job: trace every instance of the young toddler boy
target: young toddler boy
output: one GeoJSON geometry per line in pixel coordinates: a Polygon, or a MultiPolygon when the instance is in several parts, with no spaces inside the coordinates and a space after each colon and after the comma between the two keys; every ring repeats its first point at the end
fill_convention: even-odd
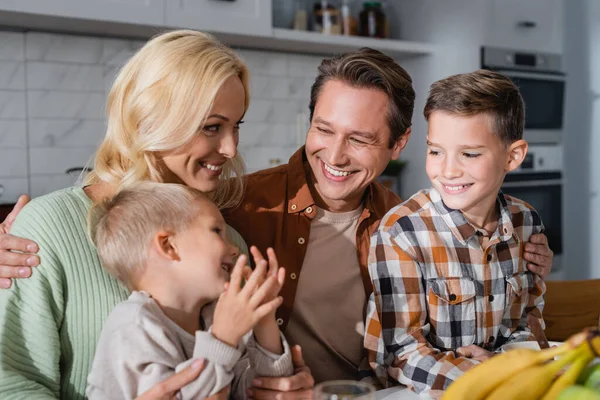
{"type": "Polygon", "coordinates": [[[465,371],[491,356],[493,351],[508,342],[533,339],[527,320],[534,316],[543,327],[542,312],[545,286],[541,278],[529,272],[522,257],[523,247],[532,234],[543,232],[543,226],[539,215],[531,206],[500,191],[505,175],[519,167],[529,147],[522,138],[524,121],[524,104],[518,89],[510,79],[495,72],[480,70],[472,73],[454,75],[436,82],[431,86],[424,112],[428,124],[426,170],[432,184],[432,189],[421,191],[387,213],[371,240],[369,271],[374,291],[367,313],[365,344],[372,369],[384,386],[400,383],[411,387],[418,393],[438,398],[445,388],[465,371]]]}
{"type": "Polygon", "coordinates": [[[181,389],[177,398],[192,399],[208,397],[231,384],[231,397],[244,399],[255,373],[261,376],[287,376],[293,373],[290,350],[275,321],[275,310],[283,301],[278,295],[286,273],[278,264],[273,249],[268,249],[268,262],[255,248],[251,249],[257,265],[253,272],[246,266],[247,256],[241,255],[234,264],[237,249],[226,239],[226,224],[217,207],[201,193],[181,185],[146,182],[122,191],[91,213],[92,236],[104,267],[133,292],[128,300],[116,306],[106,321],[102,331],[88,381],[87,396],[91,399],[117,398],[132,399],[189,365],[197,358],[205,359],[205,367],[197,379],[181,389]],[[242,288],[243,274],[248,278],[242,288]]]}

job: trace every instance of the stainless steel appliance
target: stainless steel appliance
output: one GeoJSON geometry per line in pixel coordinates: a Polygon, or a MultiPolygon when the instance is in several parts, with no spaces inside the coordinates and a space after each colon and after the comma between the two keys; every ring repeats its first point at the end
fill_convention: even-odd
{"type": "Polygon", "coordinates": [[[526,112],[524,138],[530,143],[551,144],[561,143],[563,127],[565,88],[565,76],[562,64],[562,57],[557,54],[535,53],[487,47],[482,47],[481,62],[483,68],[497,71],[511,78],[520,89],[526,108],[526,112]]]}
{"type": "Polygon", "coordinates": [[[524,162],[518,170],[506,175],[502,188],[503,193],[510,195],[525,201],[535,208],[539,214],[545,227],[545,233],[548,238],[550,248],[555,254],[553,271],[558,271],[561,267],[563,220],[562,212],[563,208],[562,201],[563,197],[562,148],[557,146],[532,146],[524,162]]]}

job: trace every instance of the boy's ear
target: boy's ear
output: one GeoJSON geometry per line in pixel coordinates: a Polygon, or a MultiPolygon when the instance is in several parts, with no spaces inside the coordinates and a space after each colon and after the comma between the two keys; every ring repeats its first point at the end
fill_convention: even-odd
{"type": "Polygon", "coordinates": [[[404,149],[407,144],[410,137],[411,133],[412,132],[411,127],[409,127],[402,136],[398,138],[394,144],[393,149],[392,155],[391,159],[395,160],[396,159],[400,156],[401,151],[404,149]]]}
{"type": "Polygon", "coordinates": [[[527,153],[528,149],[528,143],[524,140],[518,140],[509,145],[508,151],[508,158],[506,162],[505,168],[506,172],[513,171],[520,166],[524,159],[527,153]]]}
{"type": "Polygon", "coordinates": [[[166,231],[158,231],[155,235],[152,241],[152,245],[154,249],[159,256],[172,261],[180,261],[180,258],[174,238],[174,233],[166,231]]]}

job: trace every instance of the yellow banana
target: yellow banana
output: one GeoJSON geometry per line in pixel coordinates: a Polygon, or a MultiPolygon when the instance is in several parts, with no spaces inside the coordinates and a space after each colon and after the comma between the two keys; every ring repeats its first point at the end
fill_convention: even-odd
{"type": "Polygon", "coordinates": [[[582,350],[580,355],[573,363],[552,385],[546,394],[542,398],[542,400],[556,400],[562,391],[575,383],[579,375],[586,366],[594,357],[591,347],[587,342],[582,345],[582,350]]]}
{"type": "Polygon", "coordinates": [[[517,349],[511,350],[493,357],[481,364],[474,367],[450,385],[443,395],[441,400],[479,400],[483,399],[498,386],[511,377],[530,367],[541,364],[558,356],[572,350],[572,346],[568,341],[560,346],[541,351],[529,349],[517,349]]]}
{"type": "Polygon", "coordinates": [[[526,369],[518,374],[512,376],[504,383],[496,387],[492,393],[485,399],[490,400],[530,400],[539,399],[548,389],[554,381],[556,376],[562,369],[580,356],[585,349],[581,347],[570,351],[566,354],[558,359],[542,365],[536,365],[526,369]]]}

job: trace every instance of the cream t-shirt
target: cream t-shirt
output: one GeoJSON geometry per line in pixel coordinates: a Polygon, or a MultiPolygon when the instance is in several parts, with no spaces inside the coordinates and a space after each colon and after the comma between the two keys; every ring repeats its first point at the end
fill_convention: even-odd
{"type": "Polygon", "coordinates": [[[300,274],[293,310],[285,333],[290,343],[302,345],[304,359],[311,370],[316,382],[338,379],[358,379],[358,366],[366,354],[363,350],[363,339],[364,313],[366,298],[359,265],[356,244],[356,236],[359,219],[363,210],[362,205],[359,209],[344,213],[332,213],[318,208],[316,215],[311,224],[308,246],[300,274]]]}

